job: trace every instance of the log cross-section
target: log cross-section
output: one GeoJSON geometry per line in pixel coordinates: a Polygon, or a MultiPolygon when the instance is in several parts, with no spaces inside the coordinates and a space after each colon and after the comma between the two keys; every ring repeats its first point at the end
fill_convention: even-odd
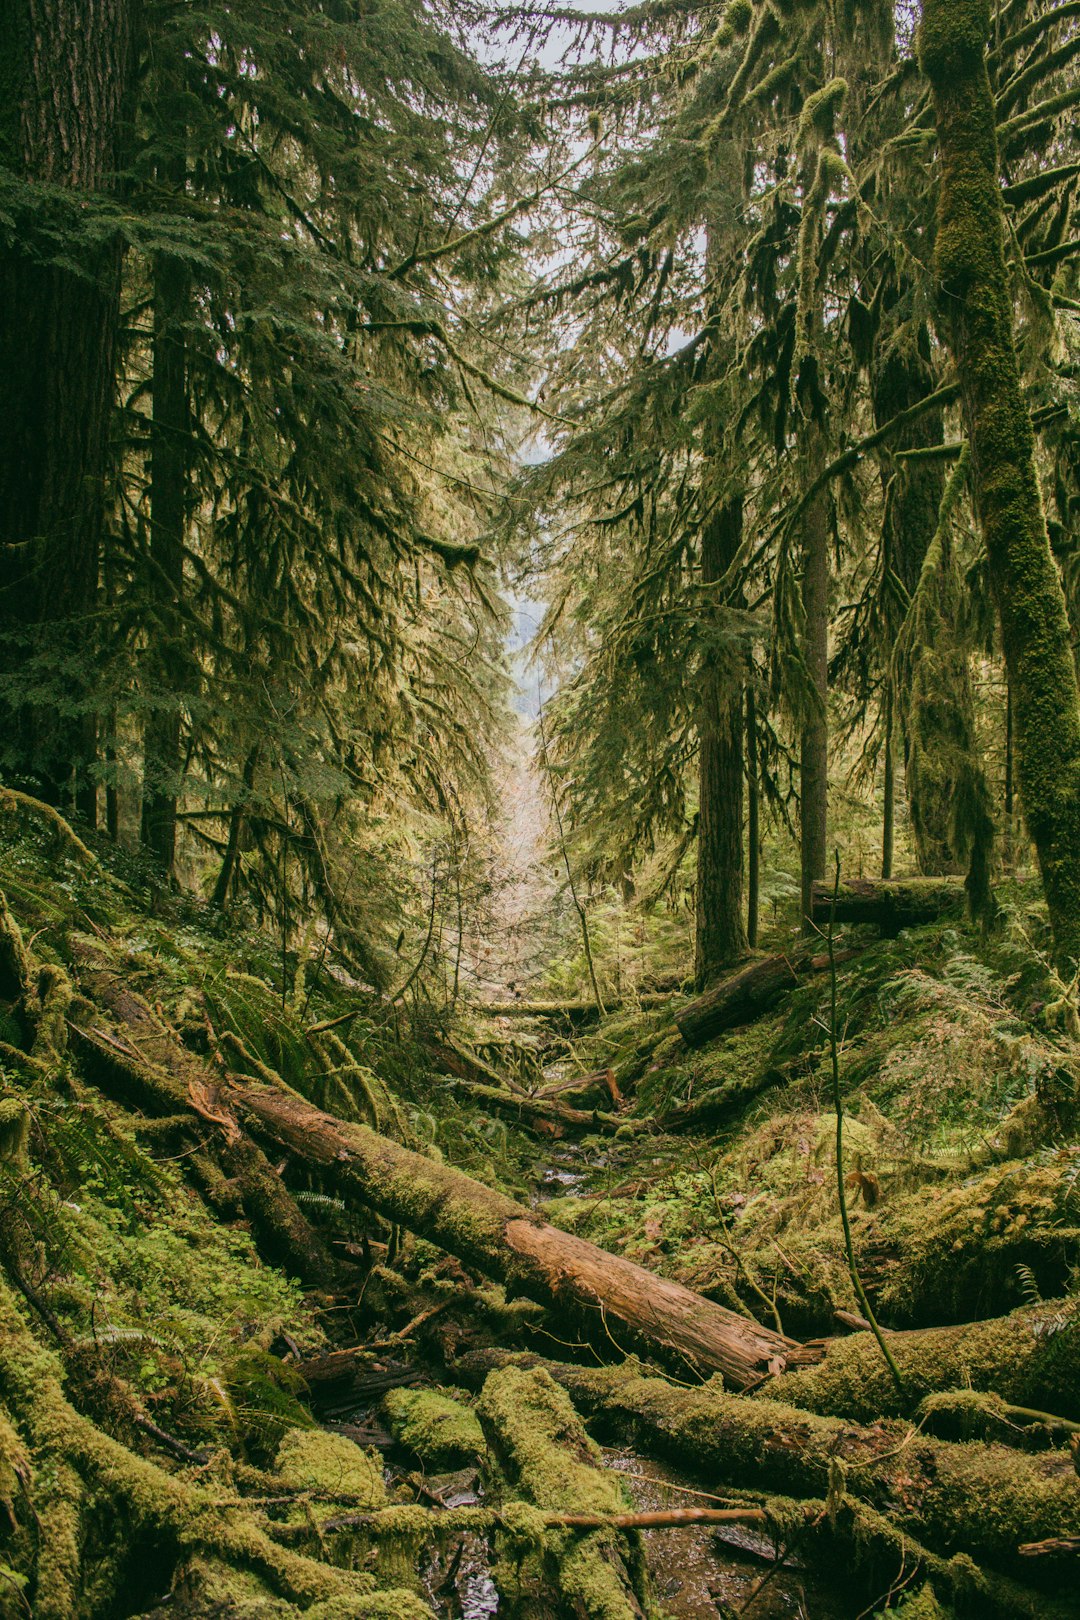
{"type": "Polygon", "coordinates": [[[704,1374],[719,1371],[731,1385],[743,1389],[806,1355],[798,1344],[636,1264],[556,1228],[512,1200],[448,1166],[404,1148],[364,1126],[341,1121],[292,1095],[267,1088],[232,1084],[226,1100],[249,1131],[311,1166],[318,1166],[337,1190],[444,1248],[514,1291],[562,1309],[622,1350],[644,1349],[674,1366],[704,1374]]]}

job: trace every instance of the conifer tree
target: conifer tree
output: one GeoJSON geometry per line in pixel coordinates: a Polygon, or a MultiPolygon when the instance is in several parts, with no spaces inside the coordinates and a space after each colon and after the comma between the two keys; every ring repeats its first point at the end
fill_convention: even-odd
{"type": "Polygon", "coordinates": [[[49,251],[42,239],[62,237],[78,221],[79,195],[115,196],[128,151],[135,62],[135,5],[131,0],[11,0],[0,21],[0,178],[4,183],[5,215],[0,243],[0,727],[4,773],[57,805],[75,796],[91,817],[95,800],[88,773],[94,753],[93,644],[119,304],[120,240],[105,220],[76,253],[49,251]]]}

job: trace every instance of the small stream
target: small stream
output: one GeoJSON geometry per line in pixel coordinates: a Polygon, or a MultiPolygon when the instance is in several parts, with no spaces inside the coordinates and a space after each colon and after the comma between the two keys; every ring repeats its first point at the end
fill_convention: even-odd
{"type": "MultiPolygon", "coordinates": [[[[733,1525],[721,1528],[706,1526],[642,1531],[654,1602],[672,1620],[725,1620],[746,1614],[749,1620],[850,1620],[852,1610],[832,1596],[820,1569],[809,1570],[794,1556],[777,1563],[773,1540],[747,1527],[733,1525]]],[[[686,1477],[673,1468],[625,1449],[604,1449],[604,1466],[624,1476],[627,1491],[639,1511],[709,1504],[706,1494],[690,1487],[686,1477]]]]}
{"type": "MultiPolygon", "coordinates": [[[[642,1531],[653,1601],[664,1620],[781,1620],[850,1620],[859,1610],[844,1574],[817,1563],[805,1565],[795,1552],[779,1558],[771,1538],[742,1525],[698,1526],[642,1531]]],[[[491,1574],[491,1549],[485,1536],[469,1533],[433,1553],[422,1573],[425,1594],[438,1620],[498,1620],[501,1600],[491,1574]]],[[[622,1475],[628,1497],[639,1511],[715,1504],[702,1481],[627,1448],[609,1447],[602,1451],[604,1467],[622,1475]]],[[[530,1199],[532,1207],[584,1193],[596,1176],[611,1169],[610,1151],[588,1152],[573,1142],[559,1142],[538,1169],[530,1199]]],[[[482,1485],[476,1471],[427,1478],[424,1485],[449,1507],[482,1501],[482,1485]]],[[[390,1464],[385,1472],[392,1487],[415,1477],[390,1464]]]]}

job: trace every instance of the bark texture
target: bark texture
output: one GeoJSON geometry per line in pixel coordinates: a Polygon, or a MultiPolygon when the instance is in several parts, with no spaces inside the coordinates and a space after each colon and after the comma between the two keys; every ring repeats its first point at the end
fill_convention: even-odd
{"type": "Polygon", "coordinates": [[[440,1246],[516,1292],[557,1307],[585,1329],[618,1344],[643,1346],[676,1368],[721,1372],[734,1386],[743,1388],[805,1354],[795,1342],[765,1329],[637,1265],[552,1226],[529,1211],[456,1170],[404,1148],[365,1127],[340,1121],[294,1096],[265,1088],[234,1085],[227,1092],[228,1104],[251,1131],[320,1170],[338,1191],[440,1246]]]}
{"type": "MultiPolygon", "coordinates": [[[[94,797],[86,775],[94,750],[91,656],[85,643],[97,587],[119,299],[120,248],[107,240],[85,249],[78,270],[44,261],[31,238],[38,203],[28,204],[22,234],[0,253],[0,664],[7,773],[55,805],[73,793],[90,813],[94,797]],[[53,688],[50,700],[30,695],[44,685],[53,688]]],[[[125,144],[125,121],[134,66],[133,0],[10,0],[0,21],[0,160],[20,180],[101,194],[113,191],[125,144]]]]}
{"type": "Polygon", "coordinates": [[[447,1165],[410,1150],[373,1131],[322,1112],[294,1093],[223,1077],[186,1050],[143,1001],[91,950],[84,951],[79,983],[116,1024],[115,1032],[90,1015],[75,1033],[95,1081],[128,1100],[168,1115],[187,1105],[233,1141],[242,1140],[242,1129],[318,1171],[336,1191],[445,1249],[514,1292],[556,1307],[604,1342],[642,1347],[682,1372],[719,1372],[740,1388],[802,1359],[814,1359],[801,1346],[637,1265],[552,1226],[515,1202],[447,1165]]]}
{"type": "Polygon", "coordinates": [[[994,103],[985,60],[991,21],[989,0],[924,0],[919,38],[920,65],[931,83],[938,134],[940,177],[936,249],[936,268],[943,325],[955,355],[971,451],[976,506],[984,537],[1014,703],[1019,782],[1026,819],[1038,856],[1059,963],[1070,975],[1080,956],[1080,699],[1063,592],[1049,543],[1034,455],[1034,436],[1022,389],[1013,338],[1013,312],[1005,256],[994,103]]]}
{"type": "MultiPolygon", "coordinates": [[[[695,976],[699,988],[706,988],[722,970],[747,952],[747,937],[742,914],[743,888],[743,781],[744,773],[743,682],[733,687],[730,670],[715,650],[708,656],[703,674],[699,743],[699,806],[696,893],[696,937],[695,976]]],[[[742,499],[737,497],[724,504],[702,533],[702,584],[716,589],[737,556],[742,531],[742,499]]]]}

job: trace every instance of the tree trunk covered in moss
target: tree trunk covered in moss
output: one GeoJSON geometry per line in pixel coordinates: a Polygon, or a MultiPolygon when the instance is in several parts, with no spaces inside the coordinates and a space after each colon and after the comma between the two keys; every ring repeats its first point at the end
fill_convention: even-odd
{"type": "Polygon", "coordinates": [[[1004,252],[1003,207],[999,184],[994,102],[984,56],[991,25],[988,0],[924,0],[919,35],[919,61],[932,87],[941,167],[935,260],[942,317],[956,359],[971,450],[976,506],[984,536],[1015,708],[1017,760],[1024,811],[1039,861],[1059,963],[1068,974],[1080,957],[1080,699],[1063,592],[1049,543],[1034,455],[1034,438],[1014,348],[1012,300],[1004,252]]]}
{"type": "MultiPolygon", "coordinates": [[[[40,205],[28,197],[19,235],[0,250],[0,654],[5,773],[55,805],[74,794],[87,814],[93,813],[94,791],[87,774],[94,755],[93,652],[88,641],[97,588],[119,300],[120,247],[108,239],[80,249],[78,269],[49,260],[32,235],[40,205]]],[[[125,143],[125,121],[134,66],[134,0],[8,0],[0,21],[0,162],[18,180],[105,195],[114,190],[125,143]]]]}
{"type": "MultiPolygon", "coordinates": [[[[964,855],[955,848],[954,808],[962,764],[975,750],[974,702],[967,653],[952,622],[942,623],[937,645],[932,649],[933,679],[901,691],[900,712],[905,749],[907,793],[919,870],[926,875],[957,873],[964,870],[964,855]]],[[[943,465],[938,459],[889,460],[886,477],[882,545],[887,594],[898,599],[900,619],[916,591],[927,552],[935,535],[944,487],[943,465]]],[[[877,347],[887,351],[872,367],[872,390],[875,424],[880,427],[934,392],[935,380],[928,356],[928,336],[922,327],[915,344],[891,343],[880,335],[877,347]]],[[[943,412],[934,409],[917,416],[890,439],[891,452],[929,449],[943,442],[943,412]]]]}
{"type": "Polygon", "coordinates": [[[1080,1303],[1065,1301],[1048,1301],[989,1321],[890,1333],[889,1347],[902,1373],[905,1387],[902,1397],[869,1331],[830,1341],[823,1361],[782,1376],[768,1385],[769,1396],[818,1413],[870,1422],[883,1415],[904,1415],[920,1398],[955,1386],[959,1381],[974,1392],[992,1392],[1008,1402],[1048,1412],[1067,1420],[1080,1419],[1080,1303]]]}
{"type": "MultiPolygon", "coordinates": [[[[702,990],[722,971],[746,952],[747,938],[743,920],[743,783],[744,771],[743,684],[735,686],[720,654],[715,649],[706,656],[701,697],[698,843],[696,889],[696,937],[695,978],[702,990]]],[[[742,497],[737,496],[724,503],[705,527],[702,536],[702,585],[717,588],[736,558],[742,537],[742,497]]],[[[720,608],[722,603],[710,594],[710,604],[720,608]]]]}

